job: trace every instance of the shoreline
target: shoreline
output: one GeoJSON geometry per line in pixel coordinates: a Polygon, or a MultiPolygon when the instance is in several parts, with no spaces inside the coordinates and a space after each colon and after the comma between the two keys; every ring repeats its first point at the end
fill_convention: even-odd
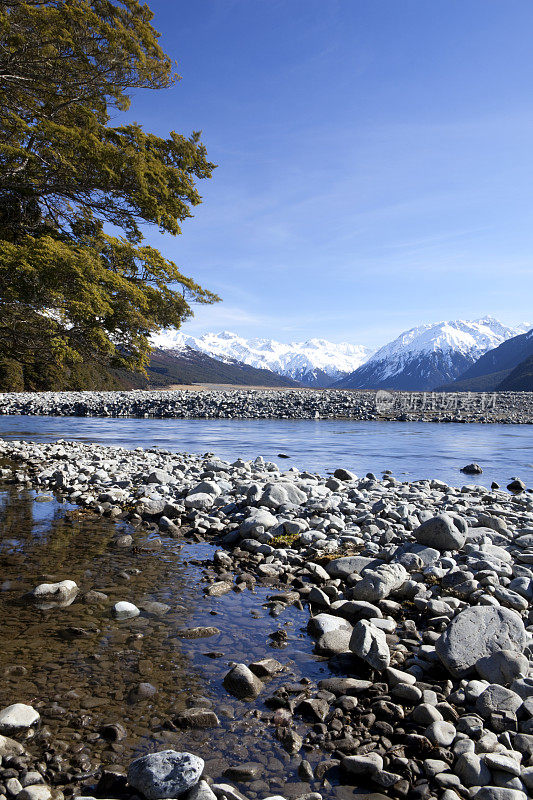
{"type": "MultiPolygon", "coordinates": [[[[1,441],[0,455],[16,465],[2,471],[2,478],[17,486],[51,491],[95,514],[181,540],[190,536],[219,545],[206,574],[206,596],[214,599],[232,591],[249,592],[251,582],[272,587],[271,612],[275,619],[291,606],[309,609],[308,631],[316,642],[316,649],[337,676],[303,684],[298,695],[288,684],[269,694],[269,681],[283,661],[283,635],[279,634],[278,651],[266,649],[263,665],[240,664],[228,672],[223,681],[228,693],[254,705],[264,702],[261,719],[273,726],[287,752],[307,763],[306,752],[323,752],[320,764],[303,768],[311,791],[331,798],[337,785],[400,797],[470,798],[496,800],[499,795],[486,789],[508,788],[511,800],[524,800],[533,783],[533,495],[525,490],[515,494],[478,486],[451,487],[436,479],[402,483],[392,476],[359,478],[339,466],[332,477],[291,469],[284,472],[275,464],[264,460],[225,462],[214,457],[69,442],[39,443],[1,441]],[[466,645],[459,632],[466,614],[472,615],[466,645]],[[496,624],[497,646],[484,633],[496,624]]],[[[217,774],[210,790],[215,798],[233,797],[217,774]]]]}
{"type": "Polygon", "coordinates": [[[223,419],[332,419],[363,421],[419,421],[441,423],[533,424],[533,392],[462,393],[358,391],[322,389],[191,389],[178,390],[142,390],[99,392],[37,392],[0,394],[0,415],[34,415],[51,416],[223,419]]]}

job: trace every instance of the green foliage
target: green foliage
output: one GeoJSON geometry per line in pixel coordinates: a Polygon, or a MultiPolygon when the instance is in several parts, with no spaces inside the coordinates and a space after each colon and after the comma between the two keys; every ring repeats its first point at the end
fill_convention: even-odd
{"type": "Polygon", "coordinates": [[[4,387],[5,391],[14,392],[24,391],[24,378],[22,366],[17,361],[10,359],[0,359],[0,386],[4,387]]]}
{"type": "Polygon", "coordinates": [[[195,181],[210,177],[213,169],[197,131],[187,138],[172,131],[167,139],[145,132],[138,124],[111,126],[111,112],[129,107],[129,91],[140,88],[163,89],[177,81],[170,59],[161,51],[149,8],[136,0],[15,0],[0,3],[0,342],[2,355],[23,365],[25,385],[57,386],[77,364],[89,361],[105,366],[143,370],[148,360],[150,334],[162,327],[177,327],[192,313],[189,302],[211,303],[219,299],[182,274],[179,268],[154,248],[143,244],[141,226],[146,223],[172,235],[181,234],[181,224],[201,200],[195,181]],[[112,236],[104,229],[107,223],[120,233],[112,236]],[[32,374],[42,364],[42,377],[32,374]]]}

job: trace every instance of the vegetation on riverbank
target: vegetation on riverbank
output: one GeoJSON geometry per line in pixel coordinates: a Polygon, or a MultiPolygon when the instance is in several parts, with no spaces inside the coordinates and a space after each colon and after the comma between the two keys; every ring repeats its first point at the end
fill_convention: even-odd
{"type": "Polygon", "coordinates": [[[177,265],[143,242],[143,226],[150,225],[174,236],[181,233],[181,225],[201,199],[195,182],[211,176],[215,165],[209,162],[198,131],[187,137],[172,131],[166,139],[143,130],[139,124],[110,125],[111,119],[128,108],[133,90],[170,88],[178,79],[170,58],[160,48],[150,9],[136,0],[32,0],[3,3],[0,11],[0,305],[2,320],[0,326],[0,389],[107,388],[121,384],[121,378],[109,370],[143,371],[149,360],[149,336],[161,327],[178,327],[192,312],[189,302],[211,303],[219,299],[182,273],[177,265]]]}

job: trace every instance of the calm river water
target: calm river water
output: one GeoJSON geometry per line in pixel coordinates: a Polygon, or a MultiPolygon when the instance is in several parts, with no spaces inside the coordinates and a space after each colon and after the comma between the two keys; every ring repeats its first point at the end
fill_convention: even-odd
{"type": "Polygon", "coordinates": [[[487,424],[450,424],[342,421],[338,420],[200,420],[109,418],[80,418],[8,416],[0,418],[0,438],[50,441],[59,439],[90,441],[130,448],[159,446],[164,449],[197,453],[212,452],[224,459],[253,458],[259,455],[288,467],[294,466],[323,473],[341,466],[363,475],[370,471],[377,474],[388,469],[401,480],[439,478],[453,485],[476,482],[488,486],[493,480],[504,486],[514,475],[522,478],[529,487],[533,484],[533,430],[532,426],[487,424]],[[462,475],[459,469],[472,461],[479,463],[485,472],[479,477],[462,475]],[[278,453],[284,453],[291,458],[279,460],[278,453]]]}

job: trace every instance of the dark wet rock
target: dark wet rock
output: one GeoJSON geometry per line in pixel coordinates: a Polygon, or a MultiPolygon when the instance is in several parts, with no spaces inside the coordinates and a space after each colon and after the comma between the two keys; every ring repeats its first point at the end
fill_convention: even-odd
{"type": "Polygon", "coordinates": [[[133,544],[133,537],[129,534],[122,534],[116,537],[111,540],[110,545],[119,548],[130,548],[133,544]]]}
{"type": "Polygon", "coordinates": [[[124,726],[119,723],[109,723],[102,726],[100,730],[102,737],[108,741],[112,742],[116,742],[120,741],[125,738],[127,734],[124,726]]]}
{"type": "Polygon", "coordinates": [[[296,707],[296,711],[303,716],[316,721],[323,722],[328,714],[329,709],[329,705],[326,700],[319,698],[303,699],[296,707]]]}
{"type": "Polygon", "coordinates": [[[226,581],[217,581],[210,585],[206,590],[207,595],[215,597],[219,597],[227,593],[232,590],[233,586],[232,582],[226,581]]]}
{"type": "Polygon", "coordinates": [[[140,792],[149,800],[159,800],[163,798],[178,798],[198,783],[204,768],[204,761],[197,756],[190,753],[167,750],[150,754],[137,759],[130,764],[127,775],[129,784],[140,792]]]}
{"type": "Polygon", "coordinates": [[[475,463],[471,463],[461,468],[461,472],[468,474],[475,475],[482,474],[483,471],[479,464],[475,463]]]}
{"type": "Polygon", "coordinates": [[[246,665],[241,663],[232,668],[226,675],[223,682],[224,686],[229,693],[240,699],[247,700],[255,699],[260,693],[264,687],[263,683],[246,665]]]}
{"type": "Polygon", "coordinates": [[[297,753],[301,750],[303,743],[303,738],[295,730],[288,730],[285,728],[279,728],[280,732],[278,736],[279,739],[284,748],[288,753],[293,755],[297,753]]]}
{"type": "Polygon", "coordinates": [[[106,603],[108,599],[108,595],[102,592],[94,590],[90,590],[83,594],[82,598],[83,602],[89,605],[102,605],[106,603]]]}
{"type": "Polygon", "coordinates": [[[507,485],[507,489],[514,494],[519,494],[525,491],[526,486],[522,480],[518,479],[514,479],[507,485]]]}
{"type": "Polygon", "coordinates": [[[244,762],[237,765],[232,766],[226,769],[223,774],[225,778],[239,782],[248,782],[256,779],[264,772],[264,765],[257,762],[244,762]]]}
{"type": "Polygon", "coordinates": [[[195,639],[212,637],[220,634],[220,630],[215,627],[193,627],[195,628],[190,628],[177,631],[177,637],[185,639],[195,639]]]}
{"type": "Polygon", "coordinates": [[[250,664],[249,668],[259,679],[266,679],[271,677],[283,670],[283,665],[275,659],[271,658],[265,658],[250,664]]]}
{"type": "Polygon", "coordinates": [[[217,716],[212,710],[205,708],[197,708],[193,707],[183,711],[178,714],[175,719],[175,723],[180,727],[189,728],[211,728],[219,726],[220,722],[217,716]]]}
{"type": "Polygon", "coordinates": [[[455,617],[436,643],[436,652],[444,665],[455,677],[463,677],[471,673],[479,660],[501,650],[507,650],[519,653],[523,651],[526,641],[525,627],[521,619],[513,610],[489,606],[478,606],[465,609],[455,617]]]}
{"type": "Polygon", "coordinates": [[[142,682],[128,692],[128,701],[131,703],[136,703],[150,698],[157,694],[157,688],[148,682],[142,682]]]}
{"type": "Polygon", "coordinates": [[[167,604],[159,602],[153,601],[144,601],[138,604],[140,608],[147,613],[151,614],[158,617],[162,616],[166,614],[171,610],[171,606],[167,604]]]}

